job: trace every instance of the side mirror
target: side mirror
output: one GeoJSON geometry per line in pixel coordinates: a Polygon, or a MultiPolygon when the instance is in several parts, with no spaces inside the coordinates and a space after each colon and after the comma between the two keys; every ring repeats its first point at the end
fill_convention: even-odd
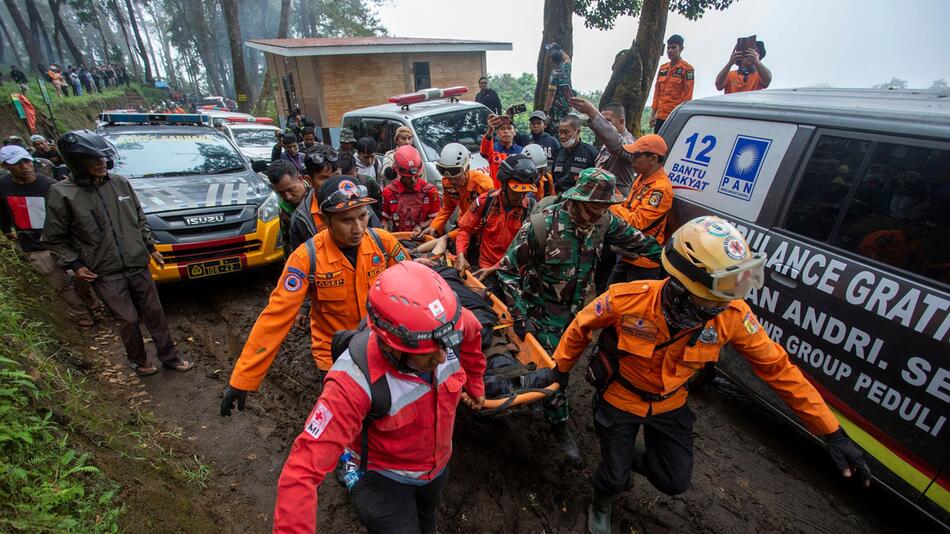
{"type": "Polygon", "coordinates": [[[268,164],[265,160],[259,159],[251,159],[251,165],[253,172],[264,172],[268,166],[268,164]]]}

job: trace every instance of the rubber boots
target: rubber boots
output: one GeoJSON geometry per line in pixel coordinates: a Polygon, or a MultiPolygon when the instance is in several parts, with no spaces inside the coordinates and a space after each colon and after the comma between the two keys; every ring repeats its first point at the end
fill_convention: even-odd
{"type": "Polygon", "coordinates": [[[552,430],[557,441],[570,462],[575,465],[580,465],[582,461],[580,450],[567,421],[564,421],[556,423],[552,423],[552,430]]]}
{"type": "Polygon", "coordinates": [[[611,520],[613,496],[604,494],[594,487],[593,492],[592,502],[588,509],[588,529],[591,534],[611,534],[611,520]]]}

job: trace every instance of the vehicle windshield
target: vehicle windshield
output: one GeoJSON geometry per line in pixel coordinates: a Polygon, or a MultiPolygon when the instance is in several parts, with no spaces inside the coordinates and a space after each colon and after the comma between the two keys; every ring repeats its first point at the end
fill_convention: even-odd
{"type": "Polygon", "coordinates": [[[481,138],[487,127],[487,118],[489,110],[480,106],[421,117],[413,120],[413,126],[418,138],[426,153],[426,160],[431,161],[438,159],[441,148],[447,144],[453,142],[461,143],[473,152],[478,152],[481,138]]]}
{"type": "Polygon", "coordinates": [[[232,129],[232,133],[237,144],[242,147],[261,147],[259,146],[269,147],[275,145],[275,130],[267,129],[232,129]]]}
{"type": "Polygon", "coordinates": [[[222,99],[218,98],[208,97],[210,98],[204,98],[200,101],[198,105],[223,105],[222,99]]]}
{"type": "Polygon", "coordinates": [[[210,133],[130,133],[126,134],[108,134],[107,137],[116,149],[117,153],[114,170],[119,174],[131,178],[143,178],[159,176],[177,176],[197,174],[213,174],[227,172],[237,172],[245,169],[246,165],[243,158],[223,136],[210,133]]]}

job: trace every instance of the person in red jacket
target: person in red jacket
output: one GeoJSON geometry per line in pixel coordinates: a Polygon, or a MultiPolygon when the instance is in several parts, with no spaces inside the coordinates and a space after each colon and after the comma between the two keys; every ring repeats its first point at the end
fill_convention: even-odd
{"type": "Polygon", "coordinates": [[[434,533],[438,508],[447,479],[456,409],[460,399],[473,410],[481,409],[485,399],[483,379],[486,363],[481,348],[480,323],[470,311],[463,308],[448,284],[434,271],[416,262],[403,262],[383,272],[372,287],[367,300],[368,326],[353,336],[328,373],[321,394],[302,431],[296,439],[279,479],[274,518],[274,533],[315,533],[318,502],[317,488],[338,464],[360,522],[372,533],[407,532],[434,533]],[[387,414],[367,424],[363,420],[379,407],[379,398],[372,398],[375,391],[390,392],[387,414]],[[389,382],[380,389],[380,379],[389,382]]]}
{"type": "Polygon", "coordinates": [[[489,163],[489,174],[493,180],[495,188],[499,187],[497,176],[498,169],[502,161],[511,155],[520,154],[524,147],[515,142],[516,130],[509,116],[502,116],[490,114],[487,121],[488,125],[486,132],[482,139],[480,146],[480,153],[489,163]]]}
{"type": "Polygon", "coordinates": [[[381,209],[383,222],[387,230],[395,232],[411,231],[414,237],[418,237],[430,226],[440,209],[441,202],[438,189],[423,179],[424,168],[421,156],[416,148],[410,145],[405,145],[395,150],[393,168],[398,178],[384,188],[382,192],[383,202],[381,209]]]}

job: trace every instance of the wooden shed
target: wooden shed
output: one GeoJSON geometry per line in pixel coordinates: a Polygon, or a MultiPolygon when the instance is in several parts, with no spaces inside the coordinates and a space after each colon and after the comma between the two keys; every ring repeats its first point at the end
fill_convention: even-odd
{"type": "Polygon", "coordinates": [[[392,37],[258,39],[245,41],[245,46],[264,51],[269,70],[276,75],[277,87],[275,93],[279,114],[286,116],[292,107],[298,107],[322,128],[339,127],[344,112],[383,103],[391,96],[432,87],[467,86],[472,88],[463,98],[472,100],[477,92],[477,79],[486,74],[486,51],[512,50],[511,43],[468,40],[392,37]]]}

